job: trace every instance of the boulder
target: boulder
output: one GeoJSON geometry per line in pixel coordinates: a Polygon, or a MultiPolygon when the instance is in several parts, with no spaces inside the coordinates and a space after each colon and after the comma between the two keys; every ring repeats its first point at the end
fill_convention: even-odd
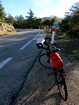
{"type": "Polygon", "coordinates": [[[8,32],[12,32],[16,31],[14,27],[10,24],[5,23],[1,22],[0,23],[0,35],[4,35],[8,33],[8,32]]]}

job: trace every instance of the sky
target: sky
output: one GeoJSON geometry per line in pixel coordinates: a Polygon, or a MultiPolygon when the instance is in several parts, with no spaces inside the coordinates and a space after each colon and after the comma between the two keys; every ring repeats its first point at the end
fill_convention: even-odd
{"type": "Polygon", "coordinates": [[[23,15],[23,17],[28,16],[27,11],[28,13],[30,8],[33,12],[35,17],[39,18],[51,16],[52,15],[63,18],[65,16],[65,12],[68,12],[70,8],[74,3],[79,2],[79,0],[0,0],[2,5],[3,5],[4,9],[4,10],[6,13],[7,14],[11,14],[13,17],[23,15]]]}

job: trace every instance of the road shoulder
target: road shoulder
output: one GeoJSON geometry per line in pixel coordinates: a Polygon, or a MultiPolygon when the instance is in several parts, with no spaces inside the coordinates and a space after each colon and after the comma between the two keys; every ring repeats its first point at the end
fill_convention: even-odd
{"type": "Polygon", "coordinates": [[[63,59],[65,63],[64,69],[65,69],[67,73],[66,84],[67,82],[68,92],[68,100],[65,102],[60,98],[57,87],[55,85],[49,92],[48,89],[52,86],[53,82],[53,78],[48,76],[48,75],[50,72],[50,70],[43,67],[39,64],[38,59],[37,60],[34,65],[27,77],[27,78],[24,85],[22,89],[18,95],[17,99],[15,101],[15,105],[78,105],[79,101],[79,69],[78,71],[79,67],[79,63],[75,60],[72,62],[66,57],[62,54],[64,53],[60,53],[60,54],[63,59]]]}

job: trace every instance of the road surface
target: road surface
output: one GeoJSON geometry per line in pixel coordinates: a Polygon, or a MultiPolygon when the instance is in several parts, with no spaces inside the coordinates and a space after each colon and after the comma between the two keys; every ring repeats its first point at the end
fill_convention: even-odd
{"type": "Polygon", "coordinates": [[[0,37],[0,105],[11,105],[13,101],[14,101],[17,96],[17,95],[21,89],[25,80],[35,61],[40,52],[40,49],[39,51],[35,44],[38,36],[43,35],[46,33],[42,30],[32,30],[30,31],[24,31],[18,34],[10,35],[8,35],[0,37]]]}

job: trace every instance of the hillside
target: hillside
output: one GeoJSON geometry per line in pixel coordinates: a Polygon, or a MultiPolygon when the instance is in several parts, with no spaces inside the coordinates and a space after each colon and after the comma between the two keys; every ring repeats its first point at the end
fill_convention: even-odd
{"type": "MultiPolygon", "coordinates": [[[[52,20],[55,16],[53,15],[45,17],[44,17],[41,19],[46,20],[48,20],[46,19],[52,20]]],[[[58,17],[56,16],[59,20],[62,20],[64,18],[58,17]]]]}

